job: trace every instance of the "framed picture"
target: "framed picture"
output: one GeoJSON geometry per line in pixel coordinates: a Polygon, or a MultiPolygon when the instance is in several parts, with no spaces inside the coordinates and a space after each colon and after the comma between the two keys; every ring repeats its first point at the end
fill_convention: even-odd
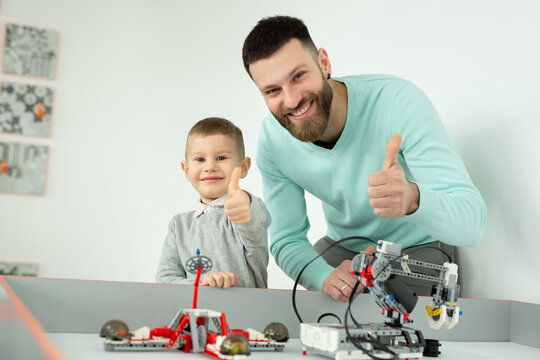
{"type": "Polygon", "coordinates": [[[50,135],[51,121],[53,98],[53,90],[47,87],[21,84],[6,82],[0,83],[0,132],[17,133],[28,135],[35,135],[46,136],[50,135]]]}
{"type": "Polygon", "coordinates": [[[48,78],[52,79],[56,77],[56,67],[58,47],[59,33],[56,31],[15,24],[6,24],[6,30],[5,45],[3,61],[3,71],[7,73],[48,78]]]}
{"type": "Polygon", "coordinates": [[[7,261],[0,261],[0,275],[4,275],[27,276],[34,276],[34,277],[38,275],[38,264],[34,263],[23,263],[7,261]]]}
{"type": "Polygon", "coordinates": [[[25,144],[0,142],[0,192],[29,194],[36,195],[44,195],[45,191],[46,174],[48,155],[48,146],[25,144]]]}

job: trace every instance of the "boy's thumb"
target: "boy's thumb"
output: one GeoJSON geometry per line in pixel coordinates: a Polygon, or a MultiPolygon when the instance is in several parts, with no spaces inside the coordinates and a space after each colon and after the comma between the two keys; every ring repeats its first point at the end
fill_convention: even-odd
{"type": "Polygon", "coordinates": [[[233,196],[236,192],[240,190],[239,183],[239,181],[241,173],[241,169],[240,167],[236,167],[233,171],[231,175],[231,179],[229,185],[228,192],[229,196],[233,196]]]}

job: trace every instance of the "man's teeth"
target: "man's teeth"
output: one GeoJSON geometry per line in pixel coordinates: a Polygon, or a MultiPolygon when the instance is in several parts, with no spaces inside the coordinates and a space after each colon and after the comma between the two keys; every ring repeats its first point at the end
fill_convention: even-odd
{"type": "Polygon", "coordinates": [[[291,114],[295,116],[299,116],[305,113],[310,107],[311,106],[311,102],[308,102],[306,105],[297,112],[292,112],[291,114]]]}

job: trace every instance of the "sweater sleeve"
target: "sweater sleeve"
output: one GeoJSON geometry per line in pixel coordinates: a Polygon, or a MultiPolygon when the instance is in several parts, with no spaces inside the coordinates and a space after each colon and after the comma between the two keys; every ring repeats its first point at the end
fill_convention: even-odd
{"type": "Polygon", "coordinates": [[[156,282],[161,283],[188,284],[193,284],[193,280],[188,280],[187,277],[186,272],[182,264],[179,253],[176,240],[178,232],[177,233],[175,219],[173,218],[169,223],[167,236],[164,242],[160,259],[156,275],[156,282]]]}
{"type": "MultiPolygon", "coordinates": [[[[317,256],[318,254],[308,240],[307,235],[310,225],[307,215],[304,193],[303,189],[283,175],[275,163],[266,137],[272,137],[271,131],[263,127],[259,137],[257,155],[257,162],[263,181],[263,193],[265,201],[272,218],[272,223],[269,229],[271,241],[270,251],[273,255],[278,266],[291,278],[295,279],[304,265],[317,256]]],[[[310,265],[308,270],[303,273],[300,283],[309,290],[321,290],[324,280],[335,270],[320,257],[310,265]]]]}
{"type": "Polygon", "coordinates": [[[435,238],[451,245],[460,246],[469,246],[476,245],[483,235],[486,221],[486,206],[478,190],[472,182],[461,157],[446,131],[434,107],[422,91],[408,82],[396,95],[393,120],[389,137],[394,133],[402,134],[400,152],[408,170],[408,178],[417,184],[420,193],[419,208],[407,218],[435,238]]]}
{"type": "Polygon", "coordinates": [[[268,287],[268,280],[267,268],[269,259],[268,246],[268,228],[271,222],[271,218],[262,200],[256,197],[250,193],[251,201],[250,210],[251,216],[251,220],[245,224],[233,225],[240,235],[240,239],[244,247],[246,260],[255,280],[257,287],[268,287]]]}

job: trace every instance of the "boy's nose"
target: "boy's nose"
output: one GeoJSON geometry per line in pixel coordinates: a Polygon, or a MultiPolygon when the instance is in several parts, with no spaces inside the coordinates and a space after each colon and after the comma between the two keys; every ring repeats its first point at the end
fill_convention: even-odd
{"type": "Polygon", "coordinates": [[[216,166],[215,162],[213,161],[206,161],[205,164],[204,171],[206,171],[206,172],[215,170],[216,166]]]}

